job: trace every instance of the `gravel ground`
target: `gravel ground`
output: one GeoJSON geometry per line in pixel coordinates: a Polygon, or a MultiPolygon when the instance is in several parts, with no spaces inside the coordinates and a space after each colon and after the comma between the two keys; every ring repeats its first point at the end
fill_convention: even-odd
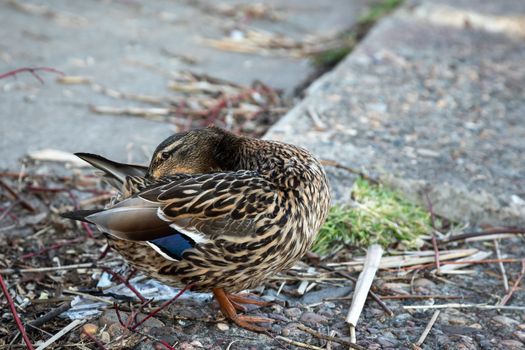
{"type": "MultiPolygon", "coordinates": [[[[275,301],[273,306],[251,309],[249,313],[270,317],[276,320],[267,333],[256,334],[239,328],[223,319],[216,304],[209,296],[190,293],[189,298],[178,300],[136,329],[141,333],[134,333],[121,325],[112,303],[116,302],[124,323],[132,310],[137,311],[137,321],[153,310],[149,305],[140,310],[140,302],[121,293],[127,287],[121,286],[118,292],[106,288],[121,284],[116,280],[103,287],[100,266],[106,266],[123,277],[129,274],[122,260],[111,251],[102,258],[105,241],[96,231],[91,239],[85,227],[74,225],[55,214],[74,205],[85,207],[104,203],[109,194],[96,178],[75,170],[67,178],[51,176],[53,167],[39,166],[28,170],[29,176],[3,172],[0,177],[4,189],[8,187],[19,197],[15,200],[7,191],[2,191],[2,217],[0,228],[6,243],[0,247],[0,273],[8,286],[24,324],[30,323],[64,304],[69,305],[76,292],[95,300],[102,297],[110,302],[98,306],[104,313],[91,317],[84,317],[86,323],[73,329],[51,347],[60,347],[156,349],[167,348],[162,342],[178,349],[254,349],[347,348],[340,343],[327,341],[307,332],[305,328],[336,337],[343,344],[350,339],[345,319],[354,283],[346,276],[357,277],[359,272],[345,269],[329,273],[319,266],[352,260],[363,255],[363,249],[348,247],[325,259],[311,255],[295,268],[272,279],[254,293],[266,300],[275,301]],[[60,269],[56,266],[94,263],[99,266],[60,269]],[[306,294],[298,295],[300,283],[309,280],[306,294]],[[42,267],[56,267],[48,272],[20,270],[42,267]],[[304,277],[311,267],[309,279],[304,277]]],[[[434,305],[450,303],[496,305],[506,295],[497,263],[473,265],[464,269],[472,273],[436,275],[431,272],[433,263],[416,268],[380,270],[373,289],[393,312],[392,317],[372,299],[368,300],[357,328],[357,344],[367,349],[413,349],[435,311],[431,309],[404,309],[410,305],[434,305]]],[[[444,308],[421,348],[430,349],[520,349],[525,347],[525,290],[519,283],[508,303],[509,309],[444,308]]],[[[525,255],[523,236],[504,237],[499,244],[502,257],[513,261],[505,264],[510,287],[514,285],[520,276],[520,261],[525,255]]],[[[21,341],[5,300],[1,299],[0,349],[7,349],[12,342],[15,348],[21,348],[21,341]]],[[[28,328],[29,338],[37,345],[73,322],[63,315],[28,328]]],[[[489,252],[494,252],[493,240],[467,243],[463,241],[441,245],[440,250],[474,248],[489,252]]]]}

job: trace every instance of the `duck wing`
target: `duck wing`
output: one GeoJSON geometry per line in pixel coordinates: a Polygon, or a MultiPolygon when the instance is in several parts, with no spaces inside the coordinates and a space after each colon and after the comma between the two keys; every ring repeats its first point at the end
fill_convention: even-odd
{"type": "Polygon", "coordinates": [[[110,208],[87,214],[83,219],[97,225],[100,230],[120,239],[135,241],[146,241],[157,246],[161,251],[176,259],[180,259],[183,252],[181,246],[188,248],[227,236],[242,237],[254,234],[265,227],[255,223],[276,215],[282,195],[277,187],[254,171],[238,171],[231,172],[194,175],[184,174],[165,178],[144,188],[140,192],[110,208]]]}

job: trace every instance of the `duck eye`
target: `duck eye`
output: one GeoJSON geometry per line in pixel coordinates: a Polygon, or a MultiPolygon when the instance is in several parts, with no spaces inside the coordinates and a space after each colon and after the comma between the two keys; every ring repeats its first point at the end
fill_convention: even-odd
{"type": "Polygon", "coordinates": [[[161,155],[161,159],[164,160],[168,159],[170,157],[170,153],[168,152],[162,152],[161,155]]]}

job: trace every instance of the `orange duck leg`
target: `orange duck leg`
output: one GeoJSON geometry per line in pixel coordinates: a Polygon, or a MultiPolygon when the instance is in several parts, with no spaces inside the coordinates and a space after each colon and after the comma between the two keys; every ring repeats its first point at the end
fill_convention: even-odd
{"type": "Polygon", "coordinates": [[[252,299],[238,295],[228,294],[221,288],[213,288],[212,290],[215,297],[219,304],[221,311],[226,318],[232,321],[239,326],[246,329],[257,332],[262,332],[268,330],[268,328],[254,325],[258,323],[271,323],[276,321],[269,318],[255,316],[239,315],[236,311],[246,311],[246,308],[241,304],[249,304],[261,306],[266,306],[272,303],[252,299]]]}

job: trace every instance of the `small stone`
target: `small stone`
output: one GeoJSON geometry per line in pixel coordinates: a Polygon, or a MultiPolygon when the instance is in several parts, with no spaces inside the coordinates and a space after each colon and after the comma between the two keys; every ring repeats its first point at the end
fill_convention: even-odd
{"type": "Polygon", "coordinates": [[[281,330],[281,334],[286,337],[295,337],[303,333],[301,330],[297,329],[297,323],[293,323],[288,325],[281,330]]]}
{"type": "Polygon", "coordinates": [[[525,345],[521,342],[517,340],[507,339],[509,340],[503,340],[499,342],[503,347],[504,348],[510,350],[525,349],[525,345]]]}
{"type": "Polygon", "coordinates": [[[283,308],[284,310],[283,306],[282,306],[278,304],[275,304],[271,305],[271,310],[272,308],[273,312],[278,313],[283,313],[283,308]]]}
{"type": "Polygon", "coordinates": [[[286,309],[284,312],[286,316],[290,318],[295,320],[296,319],[301,315],[302,311],[298,308],[289,308],[291,309],[286,309]]]}
{"type": "Polygon", "coordinates": [[[516,327],[521,330],[525,330],[525,323],[521,323],[523,324],[520,324],[516,327]]]}
{"type": "Polygon", "coordinates": [[[403,313],[405,314],[400,314],[396,316],[395,315],[394,321],[393,323],[395,327],[401,327],[405,325],[407,321],[411,319],[412,317],[413,316],[407,313],[403,313]]]}
{"type": "Polygon", "coordinates": [[[195,346],[187,342],[183,342],[179,344],[178,349],[183,350],[196,350],[195,346]]]}
{"type": "Polygon", "coordinates": [[[450,325],[464,325],[469,321],[464,318],[460,317],[450,317],[448,321],[450,325]]]}
{"type": "Polygon", "coordinates": [[[94,335],[96,334],[98,330],[98,326],[94,324],[88,323],[84,325],[83,325],[82,329],[82,333],[85,333],[90,335],[94,335]]]}
{"type": "Polygon", "coordinates": [[[514,336],[520,340],[520,341],[525,342],[525,332],[521,331],[517,331],[513,333],[514,336]]]}
{"type": "Polygon", "coordinates": [[[200,341],[196,340],[193,340],[190,344],[196,347],[198,347],[202,348],[203,346],[203,345],[200,341]]]}
{"type": "Polygon", "coordinates": [[[332,302],[326,302],[325,301],[324,306],[327,308],[331,309],[336,307],[336,304],[332,302]]]}
{"type": "Polygon", "coordinates": [[[287,322],[291,322],[291,320],[283,315],[278,313],[270,313],[269,312],[268,317],[278,321],[289,323],[287,322]]]}
{"type": "Polygon", "coordinates": [[[369,327],[368,329],[367,327],[367,331],[371,334],[376,334],[380,332],[380,330],[376,328],[369,327]]]}
{"type": "Polygon", "coordinates": [[[492,318],[493,321],[505,326],[514,328],[515,325],[519,324],[519,322],[509,317],[505,316],[496,316],[492,318]]]}
{"type": "Polygon", "coordinates": [[[455,344],[455,349],[460,350],[476,350],[477,348],[476,344],[473,338],[466,336],[462,335],[458,336],[460,337],[459,341],[455,344]]]}
{"type": "Polygon", "coordinates": [[[406,283],[396,283],[392,282],[390,283],[386,283],[382,284],[381,288],[384,289],[389,290],[397,294],[403,295],[407,295],[410,294],[410,285],[406,283]]]}
{"type": "Polygon", "coordinates": [[[392,334],[392,336],[386,335],[384,335],[377,338],[377,342],[383,347],[396,347],[396,346],[398,343],[397,339],[394,338],[392,334]]]}
{"type": "Polygon", "coordinates": [[[306,312],[301,316],[300,320],[305,323],[312,325],[324,324],[328,322],[328,319],[324,316],[311,312],[306,312]]]}
{"type": "Polygon", "coordinates": [[[112,339],[116,338],[130,332],[130,331],[121,326],[119,323],[112,323],[107,329],[107,331],[112,339]]]}
{"type": "Polygon", "coordinates": [[[471,328],[480,329],[482,329],[483,328],[481,324],[477,323],[475,323],[468,326],[471,328]]]}
{"type": "Polygon", "coordinates": [[[420,287],[432,289],[432,288],[436,287],[436,284],[432,281],[428,279],[424,278],[419,278],[415,280],[413,284],[414,287],[420,287]]]}
{"type": "Polygon", "coordinates": [[[229,330],[230,326],[229,328],[228,324],[224,323],[217,323],[217,325],[216,325],[218,329],[222,331],[226,331],[229,330]]]}
{"type": "Polygon", "coordinates": [[[105,331],[101,333],[100,338],[103,343],[109,343],[111,340],[110,334],[107,332],[105,331]]]}

